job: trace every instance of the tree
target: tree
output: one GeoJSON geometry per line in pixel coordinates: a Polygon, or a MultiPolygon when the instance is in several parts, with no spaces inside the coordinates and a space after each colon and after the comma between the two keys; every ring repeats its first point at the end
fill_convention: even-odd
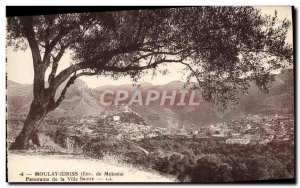
{"type": "Polygon", "coordinates": [[[186,8],[180,8],[93,13],[84,13],[15,17],[7,17],[7,44],[21,50],[29,46],[31,51],[34,69],[33,100],[23,128],[11,148],[20,149],[27,149],[29,140],[37,136],[37,124],[50,112],[57,108],[64,99],[69,86],[79,77],[97,75],[115,77],[130,75],[134,82],[152,69],[154,73],[158,71],[157,67],[166,64],[181,64],[186,66],[185,71],[188,75],[187,83],[191,85],[193,89],[199,89],[204,99],[214,104],[221,104],[224,108],[237,101],[236,93],[241,91],[245,92],[249,86],[247,82],[254,81],[262,91],[267,91],[273,78],[271,71],[292,63],[292,48],[285,41],[290,24],[287,20],[279,21],[275,13],[274,17],[262,15],[260,11],[252,7],[190,7],[186,8]],[[67,68],[58,73],[58,66],[62,57],[66,53],[72,53],[73,63],[67,68]],[[59,87],[63,87],[62,93],[57,93],[59,87]],[[46,70],[50,70],[50,74],[46,77],[46,70]],[[44,82],[48,82],[48,88],[44,82]]]}
{"type": "Polygon", "coordinates": [[[219,157],[212,155],[206,155],[201,157],[201,158],[197,160],[197,165],[194,166],[191,171],[191,181],[194,182],[226,182],[234,180],[231,176],[232,168],[229,164],[223,162],[219,157]]]}

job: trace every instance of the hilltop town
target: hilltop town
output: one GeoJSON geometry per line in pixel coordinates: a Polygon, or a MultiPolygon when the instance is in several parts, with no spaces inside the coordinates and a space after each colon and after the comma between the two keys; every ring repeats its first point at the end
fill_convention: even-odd
{"type": "MultiPolygon", "coordinates": [[[[174,128],[172,129],[161,127],[154,127],[153,125],[149,124],[137,113],[128,107],[127,105],[113,107],[109,110],[105,111],[98,117],[81,118],[72,122],[68,121],[67,125],[58,127],[57,131],[65,128],[64,133],[71,135],[86,135],[90,137],[103,137],[104,139],[113,138],[118,140],[127,139],[125,140],[138,141],[148,138],[152,138],[162,136],[172,139],[182,139],[205,140],[216,142],[220,142],[228,144],[265,144],[274,141],[294,141],[294,122],[293,115],[287,115],[283,116],[277,115],[253,115],[249,114],[244,116],[237,120],[233,120],[203,127],[196,128],[186,128],[183,126],[178,129],[174,128]]],[[[60,125],[66,122],[59,122],[60,125]]],[[[57,122],[53,122],[55,125],[57,122]]]]}
{"type": "Polygon", "coordinates": [[[293,141],[294,137],[294,121],[292,115],[283,116],[275,115],[251,115],[251,114],[244,116],[238,120],[232,120],[228,122],[223,122],[208,126],[209,127],[202,127],[195,129],[183,127],[179,129],[170,129],[162,127],[155,127],[144,121],[142,117],[127,106],[118,106],[120,107],[115,107],[113,111],[106,111],[101,114],[99,118],[87,119],[81,119],[79,126],[77,131],[83,134],[89,134],[96,137],[96,136],[113,137],[119,140],[124,139],[139,141],[145,138],[151,138],[161,136],[172,138],[183,138],[200,140],[203,139],[211,139],[220,142],[224,142],[227,144],[265,144],[272,141],[281,140],[286,141],[290,140],[293,141]]]}
{"type": "MultiPolygon", "coordinates": [[[[294,142],[294,122],[293,115],[289,115],[281,116],[277,114],[275,115],[253,115],[249,114],[244,116],[237,120],[232,120],[227,122],[223,122],[204,127],[200,127],[195,129],[182,127],[178,129],[174,128],[172,129],[161,127],[156,127],[148,123],[137,113],[127,106],[123,105],[124,106],[116,106],[109,110],[105,111],[98,117],[81,117],[80,119],[66,122],[52,122],[52,124],[57,124],[64,125],[58,127],[57,132],[66,129],[62,131],[70,136],[78,135],[76,136],[85,135],[91,137],[101,137],[105,139],[112,138],[119,140],[126,139],[126,140],[139,141],[143,139],[163,136],[167,138],[176,139],[209,140],[215,142],[220,142],[228,144],[265,144],[274,141],[289,141],[294,142]]],[[[16,117],[11,117],[12,123],[16,117]]]]}

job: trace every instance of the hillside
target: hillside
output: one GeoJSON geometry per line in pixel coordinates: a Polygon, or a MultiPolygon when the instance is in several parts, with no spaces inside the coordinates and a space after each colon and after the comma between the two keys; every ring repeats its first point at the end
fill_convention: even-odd
{"type": "MultiPolygon", "coordinates": [[[[96,116],[100,114],[103,110],[99,103],[97,99],[97,93],[93,90],[89,88],[86,83],[78,79],[67,91],[65,100],[61,104],[58,108],[51,112],[51,115],[56,116],[96,116]]],[[[8,113],[23,114],[27,114],[29,110],[30,104],[33,98],[32,89],[32,85],[19,84],[11,81],[7,81],[7,103],[8,113]]],[[[56,97],[58,97],[62,89],[62,87],[57,91],[56,97]]]]}
{"type": "MultiPolygon", "coordinates": [[[[261,93],[257,87],[251,84],[248,95],[240,95],[239,104],[222,115],[208,103],[202,100],[200,106],[159,106],[159,102],[153,103],[153,105],[145,106],[134,105],[130,108],[142,116],[144,120],[156,126],[163,127],[197,127],[212,124],[226,120],[234,119],[246,114],[282,114],[293,113],[294,97],[293,71],[288,71],[284,73],[277,75],[268,94],[261,93]]],[[[50,114],[57,117],[66,116],[98,116],[102,112],[110,109],[100,105],[98,97],[100,96],[101,91],[108,89],[115,91],[119,89],[127,90],[131,94],[137,87],[129,84],[127,85],[113,86],[111,85],[90,89],[83,81],[79,80],[67,90],[66,98],[58,108],[50,114]]],[[[26,114],[28,112],[30,103],[32,99],[32,86],[8,81],[7,88],[8,113],[26,114]]],[[[164,85],[153,85],[149,83],[142,83],[140,88],[144,96],[148,90],[153,89],[160,91],[165,90],[178,90],[183,88],[184,82],[174,81],[164,85]]],[[[196,96],[201,99],[200,95],[196,96]]]]}

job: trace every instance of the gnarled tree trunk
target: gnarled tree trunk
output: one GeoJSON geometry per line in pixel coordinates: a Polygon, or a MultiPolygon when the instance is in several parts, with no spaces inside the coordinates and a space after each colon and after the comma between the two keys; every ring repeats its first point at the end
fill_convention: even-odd
{"type": "Polygon", "coordinates": [[[30,141],[35,145],[39,147],[40,147],[40,143],[37,132],[38,132],[38,127],[37,127],[40,122],[46,114],[46,110],[45,110],[41,107],[39,105],[35,105],[35,99],[30,106],[30,110],[24,123],[24,125],[21,131],[12,144],[11,143],[10,149],[22,150],[22,149],[26,150],[29,149],[30,145],[30,141]]]}
{"type": "Polygon", "coordinates": [[[64,36],[61,32],[51,41],[47,38],[45,42],[45,49],[43,59],[41,55],[42,54],[39,48],[39,43],[35,34],[34,26],[32,17],[28,16],[20,18],[21,23],[24,30],[25,38],[27,38],[31,50],[32,56],[34,72],[33,93],[33,100],[30,107],[30,110],[24,123],[24,125],[20,133],[16,138],[14,144],[13,142],[9,149],[29,149],[29,144],[31,140],[34,145],[40,146],[40,144],[37,132],[37,126],[43,118],[48,112],[52,111],[59,106],[64,99],[67,88],[73,83],[75,79],[76,79],[83,74],[76,75],[76,70],[79,70],[85,67],[75,65],[71,66],[60,73],[56,76],[57,67],[59,62],[67,47],[60,43],[61,47],[60,51],[57,55],[53,57],[52,51],[59,42],[64,36]],[[55,95],[56,91],[60,85],[70,77],[75,71],[74,76],[71,77],[62,91],[60,97],[55,101],[55,95]],[[45,73],[47,69],[52,62],[52,69],[48,79],[49,88],[45,88],[45,73]]]}

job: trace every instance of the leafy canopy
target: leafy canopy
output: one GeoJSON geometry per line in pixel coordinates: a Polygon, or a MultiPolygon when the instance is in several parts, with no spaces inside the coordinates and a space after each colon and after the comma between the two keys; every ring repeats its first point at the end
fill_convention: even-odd
{"type": "Polygon", "coordinates": [[[237,95],[240,91],[246,92],[252,80],[260,90],[266,92],[274,78],[273,70],[281,70],[292,66],[292,46],[286,43],[287,33],[291,25],[287,20],[278,20],[276,10],[274,16],[263,15],[260,11],[252,7],[189,7],[181,8],[93,13],[83,13],[25,17],[8,17],[7,34],[8,44],[24,50],[28,45],[28,40],[33,55],[40,56],[40,61],[36,63],[34,67],[39,67],[37,71],[45,71],[49,66],[52,70],[48,79],[49,83],[48,90],[52,95],[65,80],[69,79],[69,85],[80,76],[91,75],[111,76],[115,78],[129,74],[135,82],[150,70],[158,71],[157,67],[162,64],[181,64],[185,65],[188,76],[187,82],[192,88],[199,89],[204,99],[215,104],[220,104],[224,108],[238,100],[237,95]],[[58,74],[57,66],[61,57],[67,51],[72,52],[73,64],[58,74]],[[34,42],[39,47],[34,49],[34,42]]]}

